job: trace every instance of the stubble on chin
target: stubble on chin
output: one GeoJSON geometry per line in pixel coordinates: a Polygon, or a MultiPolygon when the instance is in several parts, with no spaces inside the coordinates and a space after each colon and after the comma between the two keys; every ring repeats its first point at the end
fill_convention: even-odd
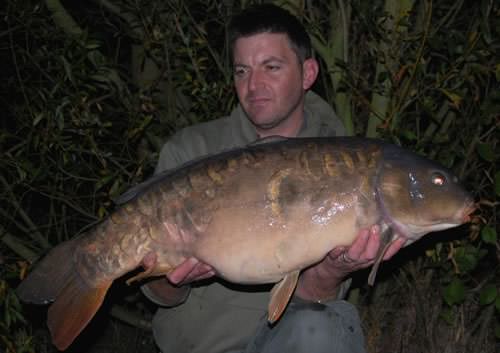
{"type": "Polygon", "coordinates": [[[247,113],[247,117],[252,124],[259,130],[263,130],[264,131],[273,129],[280,125],[285,121],[287,120],[287,116],[272,116],[268,118],[264,119],[252,116],[251,115],[247,113]],[[261,121],[264,120],[263,122],[261,121]]]}

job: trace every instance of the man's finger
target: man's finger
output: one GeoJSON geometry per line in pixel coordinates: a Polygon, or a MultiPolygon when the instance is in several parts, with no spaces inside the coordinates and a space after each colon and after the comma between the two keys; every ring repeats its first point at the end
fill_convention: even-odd
{"type": "Polygon", "coordinates": [[[197,271],[193,276],[189,275],[184,282],[180,283],[183,284],[187,284],[194,281],[197,281],[210,278],[211,277],[215,276],[216,272],[212,269],[207,270],[202,272],[197,271]]]}
{"type": "Polygon", "coordinates": [[[378,252],[381,245],[381,241],[379,233],[378,227],[371,227],[370,230],[369,237],[367,241],[365,249],[363,254],[364,258],[364,260],[369,261],[373,261],[376,257],[378,252]]]}
{"type": "Polygon", "coordinates": [[[193,268],[191,271],[181,283],[182,284],[186,284],[193,281],[198,280],[205,279],[215,275],[215,272],[212,267],[206,264],[202,263],[197,263],[193,268]]]}
{"type": "Polygon", "coordinates": [[[337,247],[330,251],[327,256],[329,260],[336,260],[340,256],[346,251],[345,247],[337,247]]]}
{"type": "Polygon", "coordinates": [[[350,246],[346,256],[351,259],[356,261],[356,260],[360,259],[362,255],[366,248],[367,243],[370,236],[370,233],[368,229],[364,229],[359,232],[359,233],[354,242],[350,246]]]}
{"type": "Polygon", "coordinates": [[[194,268],[198,262],[199,261],[194,258],[189,258],[183,262],[169,273],[167,275],[167,279],[168,277],[169,281],[176,285],[178,285],[185,281],[194,268]]]}

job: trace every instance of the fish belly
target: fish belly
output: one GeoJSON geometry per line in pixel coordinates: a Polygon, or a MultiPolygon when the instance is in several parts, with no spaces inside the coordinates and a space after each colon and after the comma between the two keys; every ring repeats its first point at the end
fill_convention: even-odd
{"type": "Polygon", "coordinates": [[[214,267],[219,275],[229,281],[240,283],[269,283],[279,281],[288,273],[302,269],[322,260],[328,252],[339,246],[347,246],[351,244],[359,231],[356,211],[353,207],[323,223],[311,218],[311,213],[302,212],[298,209],[287,217],[292,221],[286,222],[274,221],[268,216],[258,215],[263,211],[246,209],[236,210],[232,209],[221,212],[214,218],[213,226],[209,228],[202,238],[197,241],[193,252],[196,257],[214,267]]]}

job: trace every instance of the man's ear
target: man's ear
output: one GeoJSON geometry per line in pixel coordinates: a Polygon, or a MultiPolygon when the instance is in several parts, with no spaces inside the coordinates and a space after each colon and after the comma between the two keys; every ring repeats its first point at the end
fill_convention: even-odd
{"type": "Polygon", "coordinates": [[[308,90],[314,83],[318,75],[319,70],[319,66],[317,61],[313,58],[309,58],[304,61],[303,66],[303,88],[304,90],[308,90]]]}

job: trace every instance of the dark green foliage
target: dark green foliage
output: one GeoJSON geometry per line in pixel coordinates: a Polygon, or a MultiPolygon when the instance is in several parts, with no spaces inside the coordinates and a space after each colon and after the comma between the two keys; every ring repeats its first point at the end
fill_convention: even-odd
{"type": "Polygon", "coordinates": [[[444,288],[443,297],[446,303],[451,306],[453,305],[462,303],[465,299],[465,287],[463,283],[460,279],[454,278],[449,285],[444,288]]]}
{"type": "MultiPolygon", "coordinates": [[[[152,174],[161,144],[174,132],[182,127],[226,115],[235,104],[225,29],[230,16],[248,3],[244,1],[79,1],[4,1],[0,7],[0,14],[6,26],[0,33],[0,59],[2,63],[0,94],[3,110],[0,126],[0,350],[8,352],[50,352],[42,317],[22,308],[13,291],[33,261],[57,243],[77,235],[107,215],[113,208],[113,198],[152,174]]],[[[369,351],[438,352],[495,351],[500,339],[500,245],[498,237],[498,198],[500,194],[499,145],[500,79],[500,7],[496,1],[359,0],[322,2],[285,1],[287,8],[298,15],[308,28],[322,70],[315,89],[333,105],[352,133],[383,138],[417,151],[454,169],[477,198],[479,208],[470,226],[460,227],[395,258],[396,265],[376,288],[358,301],[364,317],[369,351]]],[[[117,317],[140,326],[141,318],[150,314],[133,287],[109,300],[120,307],[109,310],[117,317]]],[[[124,352],[145,349],[131,343],[109,349],[124,352]]]]}

